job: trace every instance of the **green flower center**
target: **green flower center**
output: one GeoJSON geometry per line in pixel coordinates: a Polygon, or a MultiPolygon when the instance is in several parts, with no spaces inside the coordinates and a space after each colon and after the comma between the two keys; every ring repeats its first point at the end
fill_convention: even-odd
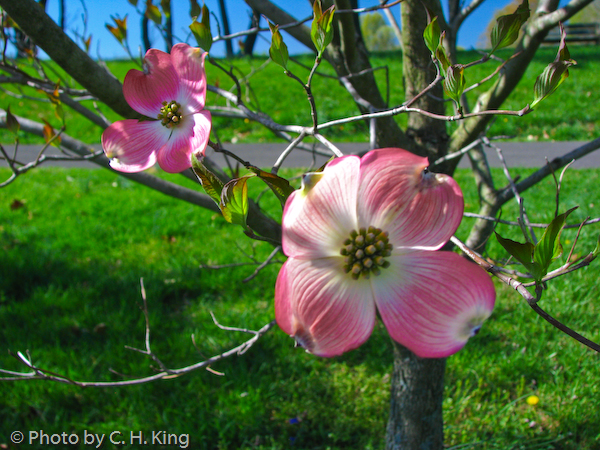
{"type": "Polygon", "coordinates": [[[386,268],[390,266],[390,262],[385,259],[391,255],[393,246],[389,243],[388,232],[384,232],[380,229],[372,226],[367,229],[361,228],[358,232],[354,230],[350,233],[350,237],[344,241],[344,246],[339,253],[345,257],[344,272],[350,274],[355,281],[362,276],[366,279],[369,279],[371,275],[379,275],[382,268],[386,268]]]}
{"type": "Polygon", "coordinates": [[[162,102],[163,107],[160,110],[160,112],[157,117],[162,123],[162,125],[168,128],[171,128],[181,123],[183,117],[180,111],[181,106],[175,101],[172,101],[168,103],[166,101],[162,102]]]}

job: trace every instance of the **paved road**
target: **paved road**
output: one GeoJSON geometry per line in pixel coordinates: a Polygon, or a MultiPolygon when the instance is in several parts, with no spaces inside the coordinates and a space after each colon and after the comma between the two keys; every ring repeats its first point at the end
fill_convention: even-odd
{"type": "MultiPolygon", "coordinates": [[[[551,160],[568,152],[580,146],[583,142],[502,142],[496,144],[501,148],[505,159],[510,167],[539,167],[545,164],[546,159],[551,160]]],[[[242,158],[260,167],[269,167],[273,165],[284,148],[284,144],[229,144],[226,148],[242,158]]],[[[294,150],[286,160],[283,167],[309,167],[313,160],[313,155],[309,152],[294,150]]],[[[600,167],[600,151],[596,151],[575,162],[572,168],[583,168],[600,167]]],[[[41,148],[37,146],[26,146],[20,146],[18,159],[23,162],[33,161],[41,148]]],[[[362,152],[368,149],[368,144],[343,143],[337,146],[346,154],[354,154],[362,152]]],[[[43,166],[58,165],[69,167],[79,167],[95,168],[99,166],[91,162],[61,162],[45,162],[43,166]]],[[[499,167],[500,163],[494,150],[487,149],[489,163],[494,167],[499,167]]],[[[326,161],[327,157],[317,156],[314,165],[318,167],[326,161]]],[[[223,165],[225,160],[218,153],[215,157],[216,162],[223,165]]],[[[467,158],[463,158],[459,167],[469,167],[467,158]]],[[[57,154],[57,149],[51,148],[47,154],[57,154]]],[[[6,161],[0,161],[0,166],[6,166],[6,161]]],[[[9,151],[13,151],[9,146],[4,146],[9,151]]]]}

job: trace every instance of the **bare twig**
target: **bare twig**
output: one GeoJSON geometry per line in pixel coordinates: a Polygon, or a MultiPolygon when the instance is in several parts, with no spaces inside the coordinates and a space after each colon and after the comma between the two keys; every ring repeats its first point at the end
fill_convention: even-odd
{"type": "MultiPolygon", "coordinates": [[[[141,279],[141,293],[143,301],[143,310],[145,318],[145,350],[127,346],[125,347],[151,357],[160,366],[161,371],[151,376],[121,381],[108,382],[86,381],[73,380],[63,375],[44,369],[34,365],[28,351],[27,357],[18,351],[15,357],[20,360],[22,364],[29,368],[31,372],[17,372],[0,369],[0,372],[11,376],[1,377],[0,381],[15,381],[41,379],[84,387],[113,387],[128,386],[147,383],[163,379],[173,378],[202,368],[218,374],[209,368],[214,363],[236,355],[241,355],[251,348],[257,341],[261,337],[276,325],[275,319],[256,331],[238,328],[226,327],[219,324],[212,313],[213,320],[218,327],[225,330],[246,332],[254,336],[239,345],[227,351],[197,363],[177,369],[168,369],[156,356],[151,350],[150,339],[150,328],[145,289],[141,279]]],[[[195,347],[195,340],[192,335],[192,340],[195,347]]],[[[113,373],[117,372],[111,369],[113,373]]]]}
{"type": "MultiPolygon", "coordinates": [[[[465,217],[475,218],[495,222],[502,224],[514,226],[519,226],[519,223],[515,221],[510,221],[490,216],[486,216],[474,213],[464,212],[463,215],[465,217]]],[[[572,224],[563,226],[565,229],[578,228],[582,226],[594,224],[600,222],[600,218],[594,218],[583,222],[578,224],[572,224]]],[[[536,228],[546,228],[549,224],[537,223],[530,223],[529,226],[536,228]]]]}
{"type": "Polygon", "coordinates": [[[514,196],[519,206],[519,223],[521,226],[524,236],[527,241],[531,238],[534,244],[538,242],[532,227],[530,226],[530,222],[524,206],[524,200],[520,195],[515,183],[510,173],[509,169],[503,156],[502,150],[498,147],[488,142],[487,140],[486,145],[493,147],[496,151],[504,172],[514,196]]]}
{"type": "Polygon", "coordinates": [[[255,270],[252,274],[243,280],[244,284],[245,283],[251,280],[257,276],[263,268],[270,264],[274,262],[273,260],[277,254],[281,251],[281,247],[280,245],[276,247],[275,248],[271,253],[264,262],[261,263],[255,270]]]}

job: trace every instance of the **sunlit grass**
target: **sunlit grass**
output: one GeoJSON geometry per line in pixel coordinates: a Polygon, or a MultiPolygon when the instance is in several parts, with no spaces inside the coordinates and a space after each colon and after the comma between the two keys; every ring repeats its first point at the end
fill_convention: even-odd
{"type": "MultiPolygon", "coordinates": [[[[596,73],[600,72],[600,54],[595,46],[574,46],[570,47],[571,56],[579,63],[569,70],[571,75],[556,92],[525,117],[501,116],[496,118],[488,134],[511,136],[520,140],[589,140],[596,137],[594,133],[600,126],[600,112],[595,102],[598,89],[596,73]]],[[[300,84],[284,74],[282,68],[273,63],[266,63],[264,56],[251,59],[217,60],[227,70],[231,70],[240,82],[240,96],[251,108],[266,113],[280,124],[310,126],[312,122],[309,105],[304,89],[300,84]]],[[[336,80],[321,75],[334,75],[333,69],[324,62],[312,82],[319,123],[355,115],[358,111],[351,97],[336,80]]],[[[389,89],[389,106],[401,105],[405,100],[402,79],[402,55],[396,52],[373,55],[372,62],[380,89],[385,96],[389,89]]],[[[271,132],[253,121],[219,117],[214,117],[213,140],[218,137],[227,142],[271,142],[277,139],[271,132]]],[[[553,47],[542,47],[515,90],[504,104],[503,109],[520,110],[533,101],[533,89],[536,78],[555,57],[557,49],[553,47]]],[[[0,93],[0,106],[10,106],[12,112],[39,121],[45,119],[58,129],[60,123],[47,104],[16,99],[0,93]]],[[[78,117],[65,107],[68,134],[87,143],[99,143],[102,130],[85,119],[78,117]]],[[[327,128],[323,133],[332,141],[368,142],[368,127],[359,121],[327,128]]],[[[228,74],[208,62],[206,66],[208,83],[237,93],[236,85],[228,74]]],[[[493,72],[499,63],[492,61],[468,68],[465,74],[468,85],[474,84],[493,72]]],[[[289,69],[301,79],[306,81],[313,60],[310,56],[302,56],[297,59],[302,65],[290,62],[289,69]]],[[[107,63],[109,68],[121,82],[128,70],[138,68],[133,62],[115,61],[107,63]]],[[[480,59],[481,55],[475,52],[459,51],[458,62],[465,63],[480,59]]],[[[225,105],[223,98],[209,92],[207,98],[207,106],[225,105]]],[[[493,81],[489,81],[467,95],[473,103],[475,94],[491,87],[493,81]]],[[[111,122],[120,118],[101,104],[100,109],[111,122]]],[[[0,130],[0,142],[11,143],[14,137],[4,130],[0,130]]],[[[22,143],[41,143],[41,139],[22,134],[22,143]]],[[[395,117],[402,127],[406,124],[406,114],[395,117]]],[[[24,93],[31,96],[41,96],[35,90],[24,88],[24,93]]],[[[499,56],[506,59],[510,56],[510,51],[500,51],[499,56]]],[[[88,101],[86,105],[93,109],[93,104],[88,101]]],[[[74,82],[66,75],[65,81],[74,82]]],[[[457,125],[449,124],[450,131],[457,125]]]]}
{"type": "MultiPolygon", "coordinates": [[[[255,268],[246,266],[218,270],[200,269],[199,265],[249,261],[244,252],[262,260],[272,251],[270,245],[252,242],[216,214],[171,199],[105,171],[49,168],[32,172],[0,191],[0,368],[23,371],[23,366],[6,352],[29,351],[35,364],[77,380],[118,380],[152,374],[157,364],[124,346],[144,348],[144,329],[139,280],[143,276],[148,298],[152,349],[170,367],[181,367],[226,350],[247,339],[247,335],[219,330],[213,323],[210,310],[223,325],[256,329],[273,319],[273,286],[280,264],[274,264],[246,284],[242,282],[255,268]]],[[[141,386],[124,388],[84,389],[43,381],[0,383],[0,444],[7,443],[12,430],[93,433],[165,430],[169,433],[190,433],[191,448],[336,449],[382,449],[388,412],[392,346],[383,327],[378,325],[367,344],[339,358],[320,359],[293,348],[293,341],[276,328],[245,354],[211,367],[224,376],[205,371],[141,386]]],[[[448,361],[445,402],[446,443],[449,448],[500,449],[597,449],[600,445],[598,356],[544,322],[512,290],[499,286],[499,305],[478,336],[448,361]],[[535,406],[526,401],[534,394],[540,399],[535,406]]],[[[540,306],[591,339],[600,342],[597,269],[596,265],[550,283],[540,306]]],[[[579,203],[569,222],[576,222],[588,215],[597,216],[600,194],[596,186],[600,170],[570,171],[562,186],[561,211],[579,203]]],[[[525,201],[532,221],[548,221],[554,212],[554,183],[547,181],[525,201]]],[[[596,226],[586,228],[575,252],[582,254],[593,249],[599,235],[596,226]]],[[[466,170],[456,175],[465,192],[467,210],[476,210],[476,197],[466,170]]],[[[275,217],[281,212],[277,202],[266,197],[261,201],[275,217]]],[[[503,219],[514,219],[517,208],[511,203],[503,210],[503,219]]],[[[516,240],[519,231],[502,226],[497,231],[516,240]]],[[[573,242],[575,231],[566,231],[562,239],[567,249],[573,242]]],[[[494,241],[489,242],[490,255],[505,257],[494,241]]],[[[458,233],[464,237],[469,220],[458,233]]],[[[501,186],[501,172],[494,172],[501,186]]]]}

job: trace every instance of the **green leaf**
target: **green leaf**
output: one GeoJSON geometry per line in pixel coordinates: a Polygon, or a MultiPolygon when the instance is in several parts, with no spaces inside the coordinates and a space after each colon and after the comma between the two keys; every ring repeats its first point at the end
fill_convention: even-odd
{"type": "Polygon", "coordinates": [[[519,5],[515,12],[511,14],[499,17],[491,33],[491,40],[492,48],[489,54],[490,55],[497,50],[509,46],[517,40],[521,27],[528,19],[530,15],[528,0],[523,0],[523,4],[519,5]]]}
{"type": "Polygon", "coordinates": [[[536,272],[534,257],[535,247],[531,242],[522,243],[514,241],[513,240],[501,237],[498,233],[495,233],[498,241],[506,251],[510,254],[526,268],[531,273],[536,272]]]}
{"type": "Polygon", "coordinates": [[[287,64],[289,57],[288,50],[278,29],[278,25],[275,25],[269,22],[269,26],[272,33],[272,39],[271,46],[269,50],[269,54],[272,60],[277,64],[281,66],[287,71],[287,64]]]}
{"type": "Polygon", "coordinates": [[[597,244],[595,248],[592,253],[594,258],[596,258],[600,253],[600,236],[599,236],[597,244]]]}
{"type": "Polygon", "coordinates": [[[123,43],[124,37],[118,28],[113,26],[109,24],[105,24],[105,26],[110,33],[117,39],[119,43],[123,43]]]}
{"type": "Polygon", "coordinates": [[[316,48],[319,55],[321,55],[325,49],[333,39],[333,31],[332,22],[335,9],[333,5],[324,12],[322,12],[321,0],[315,0],[313,4],[313,10],[314,14],[311,29],[311,38],[316,48]]]}
{"type": "Polygon", "coordinates": [[[44,119],[42,119],[44,123],[43,131],[43,135],[45,142],[50,144],[58,148],[60,147],[61,136],[57,136],[55,132],[53,126],[44,119]]]}
{"type": "Polygon", "coordinates": [[[549,96],[558,88],[569,75],[568,69],[573,63],[566,61],[552,62],[546,67],[541,75],[537,77],[534,87],[534,100],[531,105],[532,108],[549,96]]]}
{"type": "Polygon", "coordinates": [[[9,105],[6,110],[6,125],[9,131],[11,131],[16,136],[18,133],[20,129],[20,125],[18,121],[15,116],[11,113],[9,105]]]}
{"type": "Polygon", "coordinates": [[[424,39],[426,44],[432,55],[436,56],[437,49],[440,44],[441,30],[437,21],[437,16],[435,16],[428,24],[423,34],[424,39]]]}
{"type": "Polygon", "coordinates": [[[557,55],[554,61],[547,66],[541,75],[537,77],[534,87],[534,100],[531,105],[532,108],[554,92],[566,79],[569,75],[568,68],[577,63],[571,58],[565,41],[566,33],[562,24],[560,24],[561,34],[561,41],[557,55]]]}
{"type": "Polygon", "coordinates": [[[121,44],[127,37],[127,16],[126,14],[122,20],[118,16],[114,16],[110,16],[115,23],[116,27],[112,27],[106,23],[106,26],[117,39],[121,44]]]}
{"type": "Polygon", "coordinates": [[[272,173],[266,172],[257,167],[253,166],[247,166],[253,172],[262,180],[266,183],[276,196],[279,200],[283,208],[289,196],[294,190],[294,188],[290,186],[289,181],[272,173]]]}
{"type": "Polygon", "coordinates": [[[246,229],[247,227],[246,220],[248,212],[248,206],[247,183],[248,179],[255,176],[255,174],[250,174],[230,181],[222,188],[221,197],[220,208],[225,219],[226,220],[231,223],[240,225],[246,229]]]}
{"type": "Polygon", "coordinates": [[[171,0],[161,0],[160,2],[162,10],[163,10],[165,17],[169,18],[171,15],[171,0]]]}
{"type": "Polygon", "coordinates": [[[146,10],[144,16],[153,22],[157,25],[160,25],[162,21],[162,15],[159,8],[155,5],[152,4],[151,0],[148,0],[146,4],[146,10]]]}
{"type": "Polygon", "coordinates": [[[199,179],[205,191],[213,200],[218,205],[220,205],[221,199],[221,195],[223,188],[223,182],[212,172],[205,167],[202,162],[203,157],[199,159],[195,154],[192,154],[192,169],[199,179]]]}
{"type": "Polygon", "coordinates": [[[464,91],[466,85],[464,77],[464,65],[457,64],[449,67],[446,73],[446,76],[443,85],[444,90],[449,97],[455,101],[460,110],[460,99],[464,91]]]}
{"type": "Polygon", "coordinates": [[[190,17],[195,18],[200,16],[201,14],[201,8],[198,3],[197,0],[190,0],[191,4],[190,13],[190,17]]]}
{"type": "Polygon", "coordinates": [[[55,115],[63,124],[64,126],[65,122],[65,114],[63,109],[62,104],[59,103],[55,105],[55,115]]]}
{"type": "Polygon", "coordinates": [[[451,65],[449,60],[446,54],[445,48],[443,44],[443,41],[445,37],[445,31],[443,31],[440,36],[440,41],[435,53],[436,59],[440,62],[441,66],[441,74],[445,74],[451,65]]]}
{"type": "Polygon", "coordinates": [[[553,219],[546,229],[541,239],[538,243],[535,248],[534,260],[542,267],[543,276],[546,274],[551,263],[559,257],[562,253],[562,246],[560,243],[560,235],[564,227],[567,216],[578,207],[574,207],[564,213],[559,215],[553,219]]]}
{"type": "Polygon", "coordinates": [[[210,27],[210,13],[205,4],[201,9],[201,22],[194,20],[192,24],[189,27],[193,34],[197,42],[199,47],[208,52],[212,46],[213,42],[213,39],[210,27]]]}

